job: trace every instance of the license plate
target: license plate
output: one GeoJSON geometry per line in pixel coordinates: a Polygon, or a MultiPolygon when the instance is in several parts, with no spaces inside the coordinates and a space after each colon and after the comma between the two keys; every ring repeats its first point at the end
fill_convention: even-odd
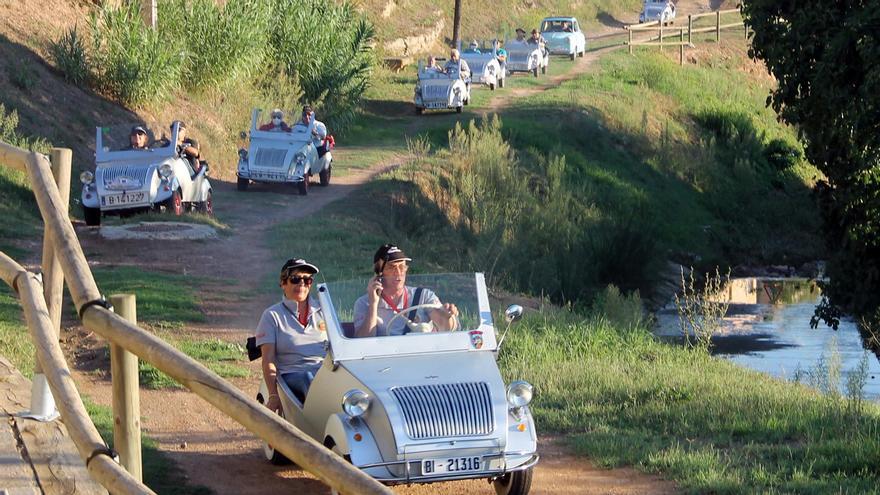
{"type": "Polygon", "coordinates": [[[133,192],[131,193],[126,193],[101,196],[101,205],[109,207],[143,202],[145,197],[145,192],[133,192]]]}
{"type": "Polygon", "coordinates": [[[467,457],[461,457],[434,459],[426,459],[422,460],[422,475],[427,476],[443,475],[452,473],[475,472],[482,470],[482,461],[480,456],[469,456],[467,457]]]}
{"type": "Polygon", "coordinates": [[[427,104],[427,108],[432,109],[436,109],[447,108],[448,104],[447,103],[439,102],[434,102],[436,103],[431,103],[427,104]]]}

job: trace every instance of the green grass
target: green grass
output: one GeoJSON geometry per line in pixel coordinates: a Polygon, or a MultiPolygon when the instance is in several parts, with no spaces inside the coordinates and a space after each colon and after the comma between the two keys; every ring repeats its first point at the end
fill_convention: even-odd
{"type": "Polygon", "coordinates": [[[18,298],[5,283],[0,282],[0,354],[11,362],[25,377],[32,378],[35,361],[35,350],[28,331],[24,323],[24,318],[18,298]]]}
{"type": "Polygon", "coordinates": [[[687,493],[877,493],[880,438],[880,409],[874,402],[855,409],[854,402],[834,396],[824,396],[804,386],[783,382],[700,352],[658,343],[639,327],[621,331],[621,325],[598,316],[581,316],[551,311],[532,315],[512,330],[498,360],[507,379],[524,378],[536,386],[536,398],[532,408],[540,432],[564,435],[575,450],[603,466],[630,465],[671,478],[687,493]]]}
{"type": "MultiPolygon", "coordinates": [[[[246,377],[250,375],[249,370],[243,366],[246,351],[241,345],[217,339],[200,339],[180,338],[164,332],[161,336],[165,341],[203,364],[223,378],[246,377]]],[[[180,384],[148,363],[139,360],[139,374],[141,386],[152,389],[169,388],[183,388],[180,384]]]]}
{"type": "MultiPolygon", "coordinates": [[[[159,450],[155,441],[142,433],[142,455],[144,483],[157,493],[171,493],[181,495],[208,495],[214,492],[202,485],[193,485],[189,483],[183,470],[176,465],[167,455],[159,450]]],[[[111,407],[97,405],[87,399],[83,401],[92,420],[105,442],[112,448],[113,444],[113,416],[111,407]]]]}
{"type": "Polygon", "coordinates": [[[115,267],[96,267],[93,271],[99,290],[108,297],[118,293],[132,293],[136,295],[138,323],[161,329],[182,329],[185,323],[204,322],[206,317],[199,307],[199,301],[196,292],[200,280],[188,276],[148,271],[132,266],[117,266],[115,267]]]}

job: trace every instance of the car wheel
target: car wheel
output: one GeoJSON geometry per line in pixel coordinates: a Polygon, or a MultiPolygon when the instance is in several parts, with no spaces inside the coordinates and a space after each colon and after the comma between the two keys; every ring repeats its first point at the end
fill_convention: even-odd
{"type": "Polygon", "coordinates": [[[532,480],[533,468],[509,473],[494,481],[493,484],[497,495],[527,495],[530,490],[532,480]]]}
{"type": "MultiPolygon", "coordinates": [[[[262,442],[262,448],[264,455],[269,462],[274,465],[288,465],[292,463],[288,458],[281,453],[277,451],[269,444],[265,442],[262,442]]],[[[262,393],[259,393],[256,398],[261,405],[265,403],[262,393]]],[[[283,412],[278,412],[279,416],[284,417],[283,412]]]]}
{"type": "Polygon", "coordinates": [[[239,177],[237,180],[237,190],[240,191],[245,191],[248,189],[249,183],[249,179],[247,179],[239,177]]]}
{"type": "Polygon", "coordinates": [[[499,79],[498,83],[498,87],[500,88],[504,88],[505,84],[505,80],[506,78],[502,77],[504,78],[499,79]]]}
{"type": "Polygon", "coordinates": [[[495,83],[490,83],[489,86],[490,90],[493,91],[494,91],[496,86],[495,83]]]}
{"type": "Polygon", "coordinates": [[[547,65],[545,65],[541,67],[541,72],[542,74],[546,74],[547,69],[547,65]]]}
{"type": "Polygon", "coordinates": [[[585,47],[579,52],[578,56],[582,58],[585,56],[585,47]]]}
{"type": "Polygon", "coordinates": [[[299,182],[298,185],[298,190],[299,194],[304,196],[308,194],[309,186],[309,177],[308,175],[304,175],[303,181],[299,182]]]}
{"type": "Polygon", "coordinates": [[[183,204],[180,192],[179,190],[175,190],[172,194],[172,196],[165,201],[163,205],[165,207],[165,211],[179,217],[183,212],[183,204]]]}
{"type": "Polygon", "coordinates": [[[538,78],[538,67],[535,67],[532,71],[534,77],[538,78]]]}
{"type": "Polygon", "coordinates": [[[424,112],[424,108],[420,107],[415,107],[415,111],[416,115],[422,115],[424,112]]]}
{"type": "Polygon", "coordinates": [[[458,106],[457,108],[456,106],[456,113],[462,113],[463,108],[462,106],[458,106]]]}
{"type": "Polygon", "coordinates": [[[576,56],[574,52],[570,54],[570,60],[573,61],[575,60],[575,56],[576,56]]]}
{"type": "Polygon", "coordinates": [[[330,183],[332,168],[332,163],[329,163],[326,168],[319,173],[320,185],[324,187],[328,186],[330,183]]]}
{"type": "Polygon", "coordinates": [[[199,202],[197,210],[200,214],[201,213],[205,214],[209,216],[213,216],[213,207],[212,192],[208,191],[205,201],[199,202]]]}
{"type": "Polygon", "coordinates": [[[94,208],[83,206],[83,214],[85,222],[87,226],[99,226],[101,221],[101,212],[99,208],[94,208]]]}

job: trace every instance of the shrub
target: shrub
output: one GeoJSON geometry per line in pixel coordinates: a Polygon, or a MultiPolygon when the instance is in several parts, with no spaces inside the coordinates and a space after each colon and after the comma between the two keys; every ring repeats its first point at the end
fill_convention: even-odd
{"type": "Polygon", "coordinates": [[[138,105],[165,99],[178,87],[184,56],[177,38],[161,36],[159,31],[147,27],[142,21],[138,2],[124,2],[117,8],[106,4],[89,18],[94,45],[92,58],[94,71],[93,78],[99,88],[127,105],[138,105]]]}
{"type": "Polygon", "coordinates": [[[777,138],[770,141],[766,146],[764,150],[764,155],[768,163],[777,171],[784,171],[796,165],[802,160],[803,154],[802,150],[797,146],[791,144],[785,140],[777,138]]]}
{"type": "Polygon", "coordinates": [[[85,43],[77,28],[75,27],[65,33],[57,40],[50,44],[50,56],[67,81],[75,85],[80,85],[88,82],[90,68],[87,60],[85,43]]]}

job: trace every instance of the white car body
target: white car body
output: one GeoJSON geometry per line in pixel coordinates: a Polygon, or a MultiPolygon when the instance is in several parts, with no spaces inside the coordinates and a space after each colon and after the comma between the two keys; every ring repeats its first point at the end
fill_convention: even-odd
{"type": "Polygon", "coordinates": [[[490,90],[494,90],[498,87],[503,87],[506,75],[506,68],[499,63],[496,52],[493,48],[486,48],[477,53],[467,50],[462,50],[461,55],[462,59],[466,61],[471,70],[471,81],[475,83],[480,83],[488,86],[490,90]]]}
{"type": "Polygon", "coordinates": [[[300,194],[307,195],[311,175],[319,174],[322,186],[329,184],[330,173],[332,165],[332,155],[329,150],[322,158],[318,156],[318,148],[321,144],[320,138],[315,136],[313,132],[317,132],[314,118],[309,126],[301,125],[292,125],[289,132],[259,130],[261,109],[253,109],[249,136],[248,150],[240,149],[237,173],[239,190],[246,190],[251,182],[284,183],[296,186],[300,194]]]}
{"type": "MultiPolygon", "coordinates": [[[[314,378],[303,405],[280,378],[277,382],[284,418],[379,481],[389,484],[418,483],[482,478],[495,482],[497,494],[526,495],[530,489],[532,468],[538,461],[535,426],[528,405],[533,389],[526,382],[505,383],[496,364],[498,342],[482,273],[409,276],[407,285],[433,288],[442,300],[455,303],[459,309],[460,331],[421,333],[428,329],[419,328],[406,335],[352,338],[351,319],[354,300],[362,294],[367,281],[363,280],[318,285],[317,293],[326,326],[328,356],[314,378]],[[368,404],[359,415],[345,405],[353,393],[366,394],[368,404]],[[528,399],[518,404],[516,390],[528,390],[528,399]]],[[[275,463],[285,462],[269,445],[264,444],[264,454],[275,463]]],[[[523,308],[512,306],[506,315],[513,320],[523,308]]],[[[256,399],[261,402],[268,395],[264,382],[256,399]]],[[[407,310],[401,307],[401,316],[407,316],[407,310]]]]}
{"type": "Polygon", "coordinates": [[[414,102],[417,114],[421,114],[424,110],[433,109],[455,109],[459,114],[470,99],[470,84],[461,78],[458,70],[453,70],[447,73],[431,68],[425,67],[420,61],[418,71],[418,78],[414,93],[414,102]]]}
{"type": "Polygon", "coordinates": [[[643,9],[639,16],[639,23],[654,22],[659,22],[663,24],[672,23],[676,16],[676,8],[673,2],[669,0],[645,0],[643,9]]]}
{"type": "Polygon", "coordinates": [[[549,52],[545,54],[542,46],[514,40],[506,43],[504,47],[507,52],[507,69],[508,73],[523,72],[528,72],[537,77],[539,71],[544,74],[549,64],[549,52]]]}
{"type": "Polygon", "coordinates": [[[549,17],[544,19],[541,24],[541,34],[547,42],[547,47],[550,53],[556,55],[568,55],[572,61],[577,56],[583,57],[586,50],[586,38],[584,34],[580,29],[576,18],[559,16],[560,17],[549,17]],[[568,26],[568,31],[562,30],[565,22],[568,26]]]}
{"type": "Polygon", "coordinates": [[[128,149],[128,126],[117,126],[123,131],[125,141],[121,141],[120,136],[112,137],[110,127],[96,127],[96,166],[94,174],[85,171],[81,176],[82,186],[81,201],[87,225],[99,225],[102,215],[131,213],[140,211],[164,209],[178,215],[191,209],[196,209],[209,214],[213,212],[211,185],[207,178],[207,166],[203,166],[196,174],[191,163],[178,155],[176,147],[169,143],[177,143],[178,127],[176,122],[172,127],[170,140],[162,141],[161,145],[144,149],[128,149]],[[163,175],[160,171],[170,169],[170,173],[163,175]],[[85,180],[90,174],[91,180],[85,180]]]}

